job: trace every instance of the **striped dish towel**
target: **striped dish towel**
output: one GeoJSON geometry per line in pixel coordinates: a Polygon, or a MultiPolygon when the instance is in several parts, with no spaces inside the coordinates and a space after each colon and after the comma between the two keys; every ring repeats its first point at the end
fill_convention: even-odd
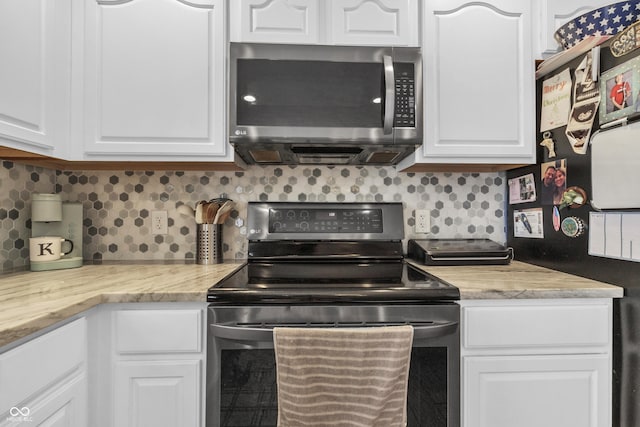
{"type": "Polygon", "coordinates": [[[413,335],[413,326],[398,326],[362,328],[309,328],[275,327],[273,331],[277,373],[278,409],[278,427],[325,426],[384,427],[406,426],[407,387],[413,335]]]}

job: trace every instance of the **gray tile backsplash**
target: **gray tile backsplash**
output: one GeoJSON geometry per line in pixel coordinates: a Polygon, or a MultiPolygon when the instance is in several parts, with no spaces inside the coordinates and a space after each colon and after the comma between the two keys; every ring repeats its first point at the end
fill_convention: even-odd
{"type": "Polygon", "coordinates": [[[176,213],[176,207],[183,203],[193,206],[196,201],[226,194],[238,205],[223,227],[224,259],[242,258],[246,257],[246,206],[248,201],[364,202],[404,202],[405,239],[417,237],[413,230],[415,209],[431,210],[431,238],[462,237],[486,237],[501,243],[505,242],[506,182],[505,173],[401,173],[390,167],[316,167],[310,166],[252,167],[242,172],[146,171],[55,171],[3,161],[0,168],[0,223],[3,237],[0,252],[0,266],[4,272],[28,266],[28,238],[30,234],[30,195],[34,192],[59,192],[64,201],[81,201],[85,210],[83,252],[85,259],[124,260],[193,259],[195,255],[195,225],[193,219],[176,213]],[[167,235],[151,235],[150,217],[153,210],[168,211],[169,226],[167,235]]]}

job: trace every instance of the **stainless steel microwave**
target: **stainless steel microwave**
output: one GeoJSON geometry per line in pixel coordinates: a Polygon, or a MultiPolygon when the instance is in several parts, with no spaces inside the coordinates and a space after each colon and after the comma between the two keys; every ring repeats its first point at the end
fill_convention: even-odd
{"type": "Polygon", "coordinates": [[[291,45],[232,43],[230,49],[229,137],[237,154],[248,164],[332,164],[393,165],[412,153],[422,144],[422,64],[420,48],[291,45]]]}

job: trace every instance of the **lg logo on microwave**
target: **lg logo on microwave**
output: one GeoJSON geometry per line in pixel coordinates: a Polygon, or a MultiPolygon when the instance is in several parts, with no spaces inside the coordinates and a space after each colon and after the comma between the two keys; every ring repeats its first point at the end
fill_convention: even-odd
{"type": "Polygon", "coordinates": [[[234,133],[237,136],[244,136],[248,135],[248,131],[245,129],[236,129],[234,133]]]}

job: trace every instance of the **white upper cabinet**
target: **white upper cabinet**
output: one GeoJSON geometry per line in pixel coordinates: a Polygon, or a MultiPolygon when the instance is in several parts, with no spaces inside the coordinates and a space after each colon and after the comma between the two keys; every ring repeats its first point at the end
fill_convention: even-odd
{"type": "MultiPolygon", "coordinates": [[[[526,164],[535,162],[535,63],[532,46],[534,37],[531,0],[501,0],[481,1],[459,0],[429,0],[424,3],[423,38],[424,88],[424,143],[413,161],[419,163],[457,163],[526,164]]],[[[406,161],[401,167],[410,166],[406,161]]]]}
{"type": "Polygon", "coordinates": [[[419,46],[419,9],[417,0],[246,0],[235,0],[230,3],[230,36],[232,42],[246,42],[345,45],[382,45],[419,46]]]}
{"type": "Polygon", "coordinates": [[[0,145],[47,155],[59,155],[64,153],[68,141],[71,51],[70,47],[71,33],[70,27],[71,5],[69,0],[52,1],[38,0],[3,0],[0,5],[0,145]]]}
{"type": "Polygon", "coordinates": [[[225,69],[225,13],[223,0],[89,0],[82,2],[76,21],[83,24],[75,53],[81,61],[83,87],[76,88],[73,111],[75,137],[84,159],[113,160],[170,160],[179,161],[232,159],[232,152],[226,141],[225,108],[226,104],[225,69]]]}
{"type": "Polygon", "coordinates": [[[547,57],[561,50],[560,46],[554,38],[555,31],[561,26],[578,16],[600,7],[613,3],[613,0],[564,0],[560,1],[554,0],[543,0],[540,4],[540,59],[547,57]]]}
{"type": "Polygon", "coordinates": [[[415,46],[419,45],[418,28],[418,7],[417,0],[335,0],[330,3],[330,39],[334,44],[347,45],[380,45],[415,46]]]}
{"type": "Polygon", "coordinates": [[[320,44],[320,0],[232,0],[230,4],[230,38],[232,42],[292,43],[305,44],[320,44]]]}

